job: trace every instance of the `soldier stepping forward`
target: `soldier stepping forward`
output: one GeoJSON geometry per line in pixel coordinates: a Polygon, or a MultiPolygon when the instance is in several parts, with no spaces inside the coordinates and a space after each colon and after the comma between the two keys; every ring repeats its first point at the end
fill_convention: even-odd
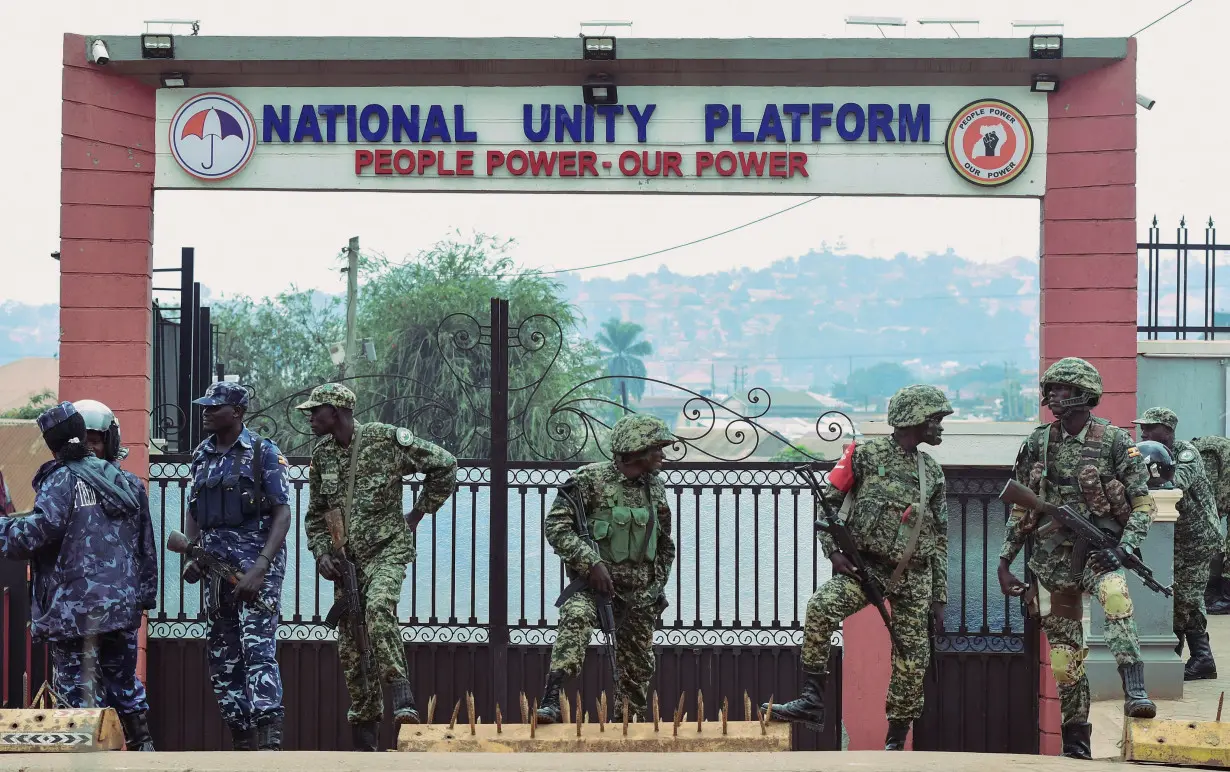
{"type": "MultiPolygon", "coordinates": [[[[831,484],[824,495],[831,506],[842,508],[849,531],[874,580],[892,605],[891,628],[901,647],[894,646],[886,706],[889,723],[884,750],[903,751],[911,724],[922,714],[924,677],[930,652],[929,625],[941,630],[947,595],[947,522],[945,480],[940,464],[917,447],[921,444],[939,445],[942,440],[942,420],[954,411],[944,394],[933,386],[913,385],[899,390],[889,402],[887,419],[894,433],[854,447],[852,457],[853,487],[846,493],[831,484]]],[[[817,536],[833,567],[833,575],[812,597],[807,606],[802,654],[804,681],[801,697],[772,707],[771,718],[823,726],[825,715],[824,698],[831,636],[845,619],[869,604],[851,560],[842,553],[827,532],[817,536]]]]}
{"type": "Polygon", "coordinates": [[[1181,656],[1185,640],[1191,655],[1184,668],[1184,680],[1216,679],[1217,671],[1209,641],[1204,593],[1209,579],[1211,558],[1221,547],[1216,500],[1213,488],[1206,474],[1202,455],[1192,444],[1175,438],[1178,416],[1165,407],[1155,407],[1145,411],[1134,423],[1140,426],[1140,450],[1150,472],[1149,488],[1172,487],[1184,492],[1176,506],[1179,514],[1174,533],[1173,556],[1174,578],[1173,629],[1178,639],[1175,653],[1181,656]]]}
{"type": "MultiPolygon", "coordinates": [[[[216,558],[243,573],[235,587],[213,575],[203,586],[202,595],[208,619],[208,657],[211,681],[222,717],[229,727],[234,750],[281,750],[284,717],[283,688],[276,656],[276,632],[280,619],[279,606],[286,561],[285,538],[291,525],[287,463],[276,444],[248,429],[242,422],[249,403],[247,391],[237,383],[216,382],[195,403],[203,406],[203,428],[210,435],[195,449],[190,468],[192,484],[185,527],[187,536],[216,558]]],[[[189,583],[200,581],[203,572],[191,560],[184,566],[183,577],[189,583]]]]}
{"type": "Polygon", "coordinates": [[[48,642],[54,671],[51,688],[73,708],[114,707],[121,721],[128,750],[154,751],[147,720],[148,705],[145,688],[137,676],[138,634],[143,611],[154,607],[157,582],[156,550],[146,490],[137,477],[118,468],[119,444],[118,424],[104,404],[82,402],[83,412],[64,401],[38,417],[38,425],[55,459],[42,465],[33,481],[36,497],[33,511],[12,517],[0,517],[0,556],[13,560],[30,560],[33,580],[32,639],[48,642]],[[91,431],[98,444],[87,442],[87,425],[108,427],[106,432],[91,431]],[[107,453],[91,455],[91,444],[107,453]]]}
{"type": "Polygon", "coordinates": [[[322,439],[313,450],[309,474],[310,500],[304,522],[308,543],[323,578],[342,581],[344,564],[335,552],[325,516],[339,509],[347,540],[344,549],[345,558],[354,565],[371,651],[361,651],[349,625],[339,625],[339,652],[351,703],[347,714],[356,751],[377,751],[378,727],[384,711],[381,683],[390,684],[396,725],[420,722],[408,676],[405,651],[396,611],[408,565],[415,559],[415,529],[424,515],[433,514],[448,501],[455,489],[457,462],[452,453],[414,436],[409,430],[382,423],[359,424],[354,421],[355,395],[343,385],[331,383],[318,386],[297,409],[307,412],[313,433],[322,439]],[[410,511],[403,514],[403,477],[420,473],[426,475],[421,492],[410,511]],[[366,669],[364,659],[375,664],[373,670],[366,669]],[[371,672],[366,684],[362,672],[371,672]]]}
{"type": "Polygon", "coordinates": [[[1194,439],[1190,442],[1201,454],[1207,476],[1214,492],[1219,516],[1219,529],[1225,531],[1224,540],[1219,544],[1210,562],[1210,576],[1205,591],[1205,600],[1208,614],[1215,615],[1230,614],[1230,560],[1225,559],[1230,543],[1230,531],[1226,530],[1227,516],[1230,512],[1230,438],[1213,435],[1194,439]]]}
{"type": "Polygon", "coordinates": [[[658,474],[663,462],[663,449],[676,441],[666,424],[656,417],[632,413],[617,420],[610,433],[613,461],[591,464],[577,469],[571,477],[596,549],[578,531],[578,515],[565,495],[557,496],[545,520],[546,539],[564,564],[572,581],[556,605],[562,604],[545,689],[537,714],[539,724],[561,721],[560,693],[565,679],[579,674],[592,631],[598,621],[598,595],[613,600],[616,623],[615,658],[618,674],[614,698],[614,722],[622,722],[624,700],[638,720],[647,721],[647,689],[656,667],[652,647],[655,621],[666,606],[664,591],[677,552],[671,536],[671,515],[664,484],[658,474]]]}
{"type": "Polygon", "coordinates": [[[1124,714],[1136,718],[1154,718],[1157,709],[1147,695],[1137,629],[1122,563],[1129,551],[1137,557],[1156,508],[1147,486],[1148,471],[1128,432],[1090,414],[1102,396],[1102,381],[1096,368],[1080,358],[1064,358],[1052,365],[1044,374],[1039,389],[1057,421],[1036,428],[1020,449],[1013,473],[1016,481],[1031,488],[1045,503],[1070,506],[1099,527],[1120,537],[1118,547],[1090,553],[1084,565],[1073,565],[1073,539],[1068,531],[1051,527],[1050,518],[1013,506],[1001,553],[998,577],[1002,592],[1015,597],[1035,593],[1011,572],[1011,563],[1032,533],[1036,539],[1029,565],[1045,593],[1039,591],[1041,622],[1049,643],[1051,664],[1061,702],[1063,757],[1091,759],[1090,690],[1083,662],[1087,654],[1083,634],[1083,595],[1094,594],[1106,613],[1105,639],[1118,664],[1125,695],[1124,714]]]}

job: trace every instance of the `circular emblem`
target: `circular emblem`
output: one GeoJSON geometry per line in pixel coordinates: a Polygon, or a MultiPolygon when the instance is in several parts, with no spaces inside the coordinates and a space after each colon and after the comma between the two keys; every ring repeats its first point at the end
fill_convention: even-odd
{"type": "Polygon", "coordinates": [[[403,446],[409,447],[411,445],[413,437],[410,431],[405,428],[398,428],[396,431],[396,441],[403,446]]]}
{"type": "Polygon", "coordinates": [[[994,99],[981,99],[966,105],[953,118],[947,130],[945,147],[947,156],[953,168],[960,176],[977,185],[996,186],[1010,182],[1023,172],[1031,159],[1033,147],[1032,129],[1021,111],[1007,102],[994,99]]]}
{"type": "Polygon", "coordinates": [[[1192,463],[1196,458],[1196,451],[1189,449],[1184,449],[1178,454],[1177,461],[1184,463],[1192,463]]]}
{"type": "Polygon", "coordinates": [[[196,178],[209,181],[224,180],[239,172],[252,156],[256,142],[255,122],[246,107],[232,97],[219,93],[203,93],[190,98],[176,112],[171,120],[169,131],[171,153],[182,169],[196,178]]]}

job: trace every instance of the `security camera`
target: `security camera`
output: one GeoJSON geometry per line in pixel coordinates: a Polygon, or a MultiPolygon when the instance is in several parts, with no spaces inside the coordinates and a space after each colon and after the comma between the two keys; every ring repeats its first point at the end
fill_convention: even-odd
{"type": "Polygon", "coordinates": [[[1141,93],[1136,93],[1136,102],[1147,110],[1151,110],[1155,104],[1155,100],[1141,93]]]}
{"type": "Polygon", "coordinates": [[[110,60],[109,52],[104,41],[99,39],[91,43],[90,54],[90,58],[91,62],[101,65],[106,65],[110,60]]]}

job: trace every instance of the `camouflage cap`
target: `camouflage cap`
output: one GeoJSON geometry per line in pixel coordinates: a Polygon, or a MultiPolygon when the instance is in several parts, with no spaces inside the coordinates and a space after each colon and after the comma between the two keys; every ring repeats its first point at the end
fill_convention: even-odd
{"type": "Polygon", "coordinates": [[[1040,390],[1045,394],[1047,384],[1062,384],[1072,386],[1093,397],[1101,397],[1103,389],[1102,380],[1097,370],[1090,363],[1083,359],[1075,357],[1067,357],[1056,362],[1047,369],[1039,383],[1040,390]]]}
{"type": "Polygon", "coordinates": [[[51,429],[57,425],[67,420],[78,413],[75,407],[71,402],[63,401],[40,414],[37,419],[37,424],[41,433],[45,434],[51,429]]]}
{"type": "Polygon", "coordinates": [[[611,431],[611,452],[617,454],[635,453],[652,447],[673,444],[676,439],[665,422],[654,416],[643,414],[626,414],[615,423],[611,431]]]}
{"type": "Polygon", "coordinates": [[[248,391],[238,383],[222,381],[210,384],[203,397],[193,400],[193,404],[208,406],[230,405],[247,408],[249,403],[248,391]]]}
{"type": "Polygon", "coordinates": [[[1167,408],[1163,407],[1152,407],[1143,412],[1140,418],[1134,420],[1132,423],[1139,425],[1163,425],[1172,430],[1176,429],[1178,421],[1178,417],[1174,412],[1167,408]]]}
{"type": "Polygon", "coordinates": [[[916,426],[925,423],[929,417],[936,414],[951,415],[954,411],[948,399],[941,390],[933,386],[922,384],[916,384],[900,389],[890,400],[887,412],[887,422],[894,428],[916,426]]]}
{"type": "Polygon", "coordinates": [[[356,395],[344,385],[336,383],[326,383],[313,389],[307,400],[295,406],[299,410],[307,411],[322,405],[329,405],[339,409],[346,409],[353,410],[357,403],[356,395]]]}

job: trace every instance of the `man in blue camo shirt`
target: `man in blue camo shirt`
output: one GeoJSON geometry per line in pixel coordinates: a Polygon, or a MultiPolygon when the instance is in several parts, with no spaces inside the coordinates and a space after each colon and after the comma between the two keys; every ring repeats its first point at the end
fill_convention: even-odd
{"type": "MultiPolygon", "coordinates": [[[[287,463],[275,443],[249,430],[242,421],[249,403],[247,391],[237,383],[216,382],[194,403],[204,406],[203,429],[211,434],[195,449],[190,468],[192,484],[185,527],[187,537],[244,573],[236,587],[212,580],[203,587],[203,598],[209,621],[208,652],[211,681],[223,717],[231,732],[233,750],[280,750],[284,717],[282,684],[275,654],[279,604],[286,561],[285,539],[291,523],[287,463]],[[258,598],[276,611],[269,614],[251,603],[258,598]]],[[[201,578],[196,566],[190,562],[184,568],[185,581],[194,582],[201,578]]]]}

